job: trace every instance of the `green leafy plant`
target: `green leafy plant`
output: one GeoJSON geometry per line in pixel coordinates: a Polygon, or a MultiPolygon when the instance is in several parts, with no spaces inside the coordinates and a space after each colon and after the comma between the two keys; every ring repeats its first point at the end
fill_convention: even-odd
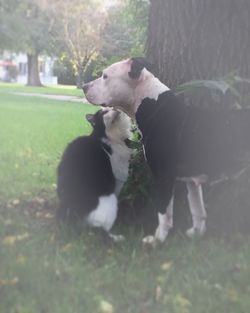
{"type": "Polygon", "coordinates": [[[130,140],[128,144],[133,151],[131,160],[130,165],[129,177],[120,195],[120,199],[121,207],[124,207],[125,215],[131,219],[136,220],[140,219],[141,215],[146,215],[146,208],[150,205],[152,205],[151,195],[152,181],[152,175],[150,169],[149,169],[144,156],[141,139],[141,136],[136,127],[134,127],[133,132],[133,140],[130,140]]]}
{"type": "Polygon", "coordinates": [[[245,93],[241,92],[241,86],[244,84],[250,84],[250,80],[237,76],[235,72],[231,72],[226,76],[221,78],[210,80],[193,80],[182,84],[175,88],[174,91],[176,95],[184,94],[194,94],[199,93],[206,88],[211,94],[211,95],[216,102],[222,101],[224,96],[228,93],[232,95],[239,104],[244,106],[245,98],[250,96],[245,93]]]}

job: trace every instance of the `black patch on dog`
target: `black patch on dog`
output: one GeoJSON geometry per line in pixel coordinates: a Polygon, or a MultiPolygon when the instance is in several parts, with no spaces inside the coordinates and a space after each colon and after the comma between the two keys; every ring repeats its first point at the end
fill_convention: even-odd
{"type": "Polygon", "coordinates": [[[216,179],[222,175],[234,173],[249,164],[249,157],[247,154],[250,150],[250,109],[235,110],[211,111],[193,107],[186,107],[171,91],[167,91],[159,95],[157,100],[147,98],[143,100],[136,114],[136,119],[143,136],[143,142],[147,161],[153,173],[159,191],[160,211],[165,214],[166,205],[170,199],[173,193],[174,184],[177,177],[187,177],[196,176],[204,174],[208,176],[210,180],[216,179]]]}
{"type": "Polygon", "coordinates": [[[82,219],[98,205],[99,197],[112,194],[115,188],[115,181],[109,157],[106,151],[111,154],[113,150],[106,143],[104,150],[102,139],[106,137],[105,126],[103,120],[104,111],[101,110],[93,115],[88,115],[87,118],[93,126],[93,130],[90,136],[85,136],[79,137],[72,141],[67,147],[63,155],[60,163],[58,167],[57,190],[60,203],[57,216],[67,222],[75,222],[82,219]]]}

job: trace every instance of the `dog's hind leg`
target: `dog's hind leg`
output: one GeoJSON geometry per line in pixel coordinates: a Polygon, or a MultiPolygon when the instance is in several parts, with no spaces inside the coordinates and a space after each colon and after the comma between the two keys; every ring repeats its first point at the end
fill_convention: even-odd
{"type": "Polygon", "coordinates": [[[206,229],[206,218],[207,216],[205,207],[203,199],[202,186],[201,184],[194,182],[191,181],[186,183],[188,192],[188,199],[190,210],[192,215],[193,225],[188,231],[187,229],[187,235],[190,237],[197,236],[195,235],[201,236],[205,233],[206,229]]]}

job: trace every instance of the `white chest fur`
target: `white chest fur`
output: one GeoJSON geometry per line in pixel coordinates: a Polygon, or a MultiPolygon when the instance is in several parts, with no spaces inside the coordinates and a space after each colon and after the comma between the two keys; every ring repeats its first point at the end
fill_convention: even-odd
{"type": "Polygon", "coordinates": [[[128,148],[123,142],[121,143],[117,143],[106,141],[107,144],[109,144],[112,150],[112,154],[111,155],[109,154],[112,170],[116,180],[116,187],[115,192],[117,196],[120,192],[124,184],[128,177],[129,167],[129,163],[131,155],[131,149],[128,148]]]}

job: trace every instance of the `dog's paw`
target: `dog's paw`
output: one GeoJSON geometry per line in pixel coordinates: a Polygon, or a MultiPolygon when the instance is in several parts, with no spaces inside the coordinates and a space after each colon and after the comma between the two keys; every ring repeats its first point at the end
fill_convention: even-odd
{"type": "Polygon", "coordinates": [[[115,242],[121,242],[125,241],[125,237],[122,235],[115,235],[111,233],[109,233],[109,237],[115,242]]]}
{"type": "Polygon", "coordinates": [[[148,236],[147,236],[143,238],[142,242],[144,247],[147,248],[153,248],[153,249],[157,247],[160,243],[160,241],[154,236],[150,236],[152,235],[148,236]]]}
{"type": "Polygon", "coordinates": [[[155,237],[150,235],[145,237],[144,237],[142,241],[143,245],[145,246],[154,247],[152,248],[156,247],[157,243],[157,241],[155,237]]]}
{"type": "Polygon", "coordinates": [[[193,227],[189,229],[186,231],[186,235],[190,238],[202,237],[205,234],[206,230],[206,226],[205,222],[201,224],[200,227],[193,227]]]}
{"type": "Polygon", "coordinates": [[[156,247],[157,244],[159,244],[163,243],[166,239],[168,235],[168,229],[167,229],[163,227],[159,226],[156,230],[155,235],[153,236],[148,236],[144,237],[142,241],[144,245],[149,245],[153,247],[156,247]]]}

